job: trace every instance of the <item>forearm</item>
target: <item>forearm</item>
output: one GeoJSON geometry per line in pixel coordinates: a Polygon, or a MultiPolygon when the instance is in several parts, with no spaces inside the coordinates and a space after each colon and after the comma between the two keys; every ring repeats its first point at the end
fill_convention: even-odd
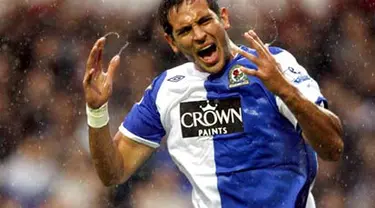
{"type": "Polygon", "coordinates": [[[311,102],[301,94],[297,88],[292,86],[279,96],[284,102],[295,116],[303,132],[304,137],[314,149],[322,159],[329,160],[338,160],[343,152],[342,127],[339,119],[331,112],[322,108],[311,102]]]}
{"type": "Polygon", "coordinates": [[[123,163],[121,155],[112,138],[110,134],[109,126],[108,124],[101,128],[95,128],[89,127],[89,139],[91,155],[97,172],[99,176],[103,183],[107,186],[116,184],[120,182],[122,178],[123,170],[123,163]]]}

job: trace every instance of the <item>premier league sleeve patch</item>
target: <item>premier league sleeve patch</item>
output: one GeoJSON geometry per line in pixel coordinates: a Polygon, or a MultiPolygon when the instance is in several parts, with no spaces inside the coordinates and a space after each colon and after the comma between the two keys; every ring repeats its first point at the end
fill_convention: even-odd
{"type": "Polygon", "coordinates": [[[210,136],[243,132],[244,130],[243,125],[242,112],[240,98],[228,98],[230,99],[216,100],[210,100],[190,102],[180,103],[180,121],[183,139],[184,138],[206,136],[210,136]]]}
{"type": "Polygon", "coordinates": [[[247,75],[243,72],[242,72],[241,68],[244,66],[238,65],[234,65],[230,70],[228,75],[229,77],[229,88],[232,88],[241,86],[249,84],[249,80],[247,75]]]}

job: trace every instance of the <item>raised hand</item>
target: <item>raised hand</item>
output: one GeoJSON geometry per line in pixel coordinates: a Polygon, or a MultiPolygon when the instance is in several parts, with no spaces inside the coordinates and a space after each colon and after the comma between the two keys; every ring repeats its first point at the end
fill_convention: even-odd
{"type": "Polygon", "coordinates": [[[263,83],[267,88],[269,90],[275,94],[280,95],[285,93],[291,89],[291,85],[282,73],[280,64],[277,63],[275,59],[269,51],[268,48],[261,40],[252,29],[244,34],[245,39],[249,42],[251,47],[256,50],[258,56],[255,56],[245,51],[241,50],[238,51],[241,55],[248,59],[258,66],[258,70],[254,70],[245,68],[242,68],[242,70],[245,74],[258,77],[263,83]]]}
{"type": "Polygon", "coordinates": [[[113,57],[110,62],[107,71],[105,72],[102,67],[102,55],[106,39],[106,35],[96,41],[91,51],[87,61],[85,74],[84,76],[83,85],[85,96],[86,102],[89,107],[95,109],[100,107],[107,102],[112,93],[113,77],[119,65],[120,61],[120,55],[118,54],[113,57]]]}

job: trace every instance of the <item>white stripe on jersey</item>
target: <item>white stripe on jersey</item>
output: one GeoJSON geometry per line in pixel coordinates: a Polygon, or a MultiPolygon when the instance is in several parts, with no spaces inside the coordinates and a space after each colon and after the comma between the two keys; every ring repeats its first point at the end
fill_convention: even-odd
{"type": "Polygon", "coordinates": [[[313,196],[311,192],[310,192],[308,196],[307,203],[306,204],[306,208],[316,208],[315,201],[313,196]]]}
{"type": "Polygon", "coordinates": [[[204,84],[209,74],[201,72],[195,69],[194,64],[188,63],[168,71],[165,80],[160,88],[156,101],[161,117],[162,124],[167,130],[167,142],[168,150],[172,158],[179,168],[186,176],[192,184],[193,188],[192,198],[194,206],[201,208],[221,207],[221,201],[219,192],[217,188],[217,181],[213,137],[200,137],[182,138],[180,125],[172,125],[180,122],[180,112],[179,104],[182,100],[185,102],[207,100],[207,93],[204,84]],[[182,76],[186,77],[177,82],[166,81],[176,76],[182,76]],[[172,108],[162,108],[166,106],[172,106],[172,108]]]}

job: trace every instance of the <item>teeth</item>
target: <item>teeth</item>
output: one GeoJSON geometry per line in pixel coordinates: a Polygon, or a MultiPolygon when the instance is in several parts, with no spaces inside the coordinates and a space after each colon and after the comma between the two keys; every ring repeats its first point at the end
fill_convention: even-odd
{"type": "Polygon", "coordinates": [[[201,51],[205,50],[211,47],[212,45],[213,44],[209,45],[205,47],[200,50],[201,51]]]}

